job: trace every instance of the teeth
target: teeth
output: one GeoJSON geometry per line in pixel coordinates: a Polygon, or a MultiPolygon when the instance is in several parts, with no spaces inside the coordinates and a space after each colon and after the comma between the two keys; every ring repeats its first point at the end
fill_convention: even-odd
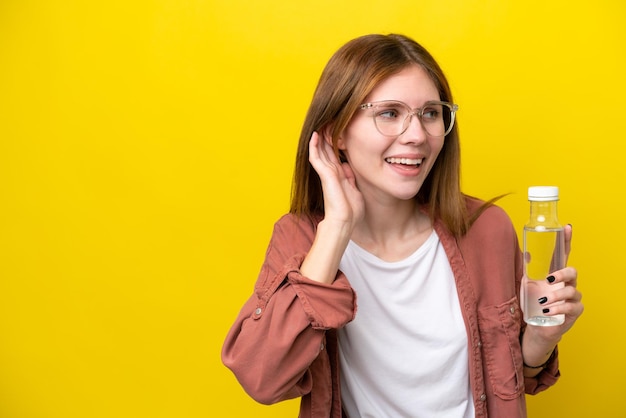
{"type": "Polygon", "coordinates": [[[385,158],[388,163],[396,164],[413,165],[418,165],[422,163],[423,159],[418,159],[398,158],[385,158]]]}

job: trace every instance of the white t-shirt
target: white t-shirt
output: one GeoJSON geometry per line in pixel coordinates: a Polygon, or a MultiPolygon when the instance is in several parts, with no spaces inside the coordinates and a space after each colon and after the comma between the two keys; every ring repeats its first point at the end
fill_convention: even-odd
{"type": "Polygon", "coordinates": [[[401,417],[422,418],[471,418],[475,416],[469,380],[467,336],[451,267],[437,235],[434,230],[428,240],[406,259],[396,262],[386,262],[369,253],[353,242],[349,243],[339,266],[357,293],[358,308],[355,320],[338,330],[342,397],[343,407],[350,418],[397,418],[401,417]]]}

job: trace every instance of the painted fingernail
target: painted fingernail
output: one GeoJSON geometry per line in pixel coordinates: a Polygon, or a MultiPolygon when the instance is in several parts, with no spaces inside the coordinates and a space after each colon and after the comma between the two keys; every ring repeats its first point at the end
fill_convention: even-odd
{"type": "Polygon", "coordinates": [[[545,314],[546,313],[549,313],[550,309],[548,308],[545,308],[541,311],[545,314]]]}
{"type": "Polygon", "coordinates": [[[553,283],[555,281],[555,277],[551,275],[552,276],[548,276],[547,279],[547,280],[549,283],[553,283]]]}
{"type": "Polygon", "coordinates": [[[539,304],[543,304],[547,302],[547,297],[542,297],[538,299],[539,304]]]}

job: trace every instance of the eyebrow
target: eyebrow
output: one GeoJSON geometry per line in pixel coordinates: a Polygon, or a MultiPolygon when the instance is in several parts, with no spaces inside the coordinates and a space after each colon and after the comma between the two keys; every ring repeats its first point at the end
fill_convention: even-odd
{"type": "Polygon", "coordinates": [[[382,102],[394,102],[402,104],[411,109],[420,109],[429,104],[440,103],[446,103],[438,99],[431,99],[424,101],[422,105],[418,107],[412,107],[404,101],[395,99],[382,99],[380,100],[376,100],[366,101],[362,104],[374,104],[382,102]]]}

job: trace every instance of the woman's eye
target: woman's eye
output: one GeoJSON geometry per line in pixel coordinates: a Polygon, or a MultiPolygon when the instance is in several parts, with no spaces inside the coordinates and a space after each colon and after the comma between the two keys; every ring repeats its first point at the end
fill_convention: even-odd
{"type": "Polygon", "coordinates": [[[423,110],[422,114],[422,118],[425,120],[437,120],[439,116],[441,113],[438,109],[434,108],[427,108],[423,110]]]}
{"type": "Polygon", "coordinates": [[[399,113],[397,110],[393,109],[384,109],[386,110],[382,110],[376,115],[379,117],[385,119],[394,119],[398,117],[399,113]]]}

